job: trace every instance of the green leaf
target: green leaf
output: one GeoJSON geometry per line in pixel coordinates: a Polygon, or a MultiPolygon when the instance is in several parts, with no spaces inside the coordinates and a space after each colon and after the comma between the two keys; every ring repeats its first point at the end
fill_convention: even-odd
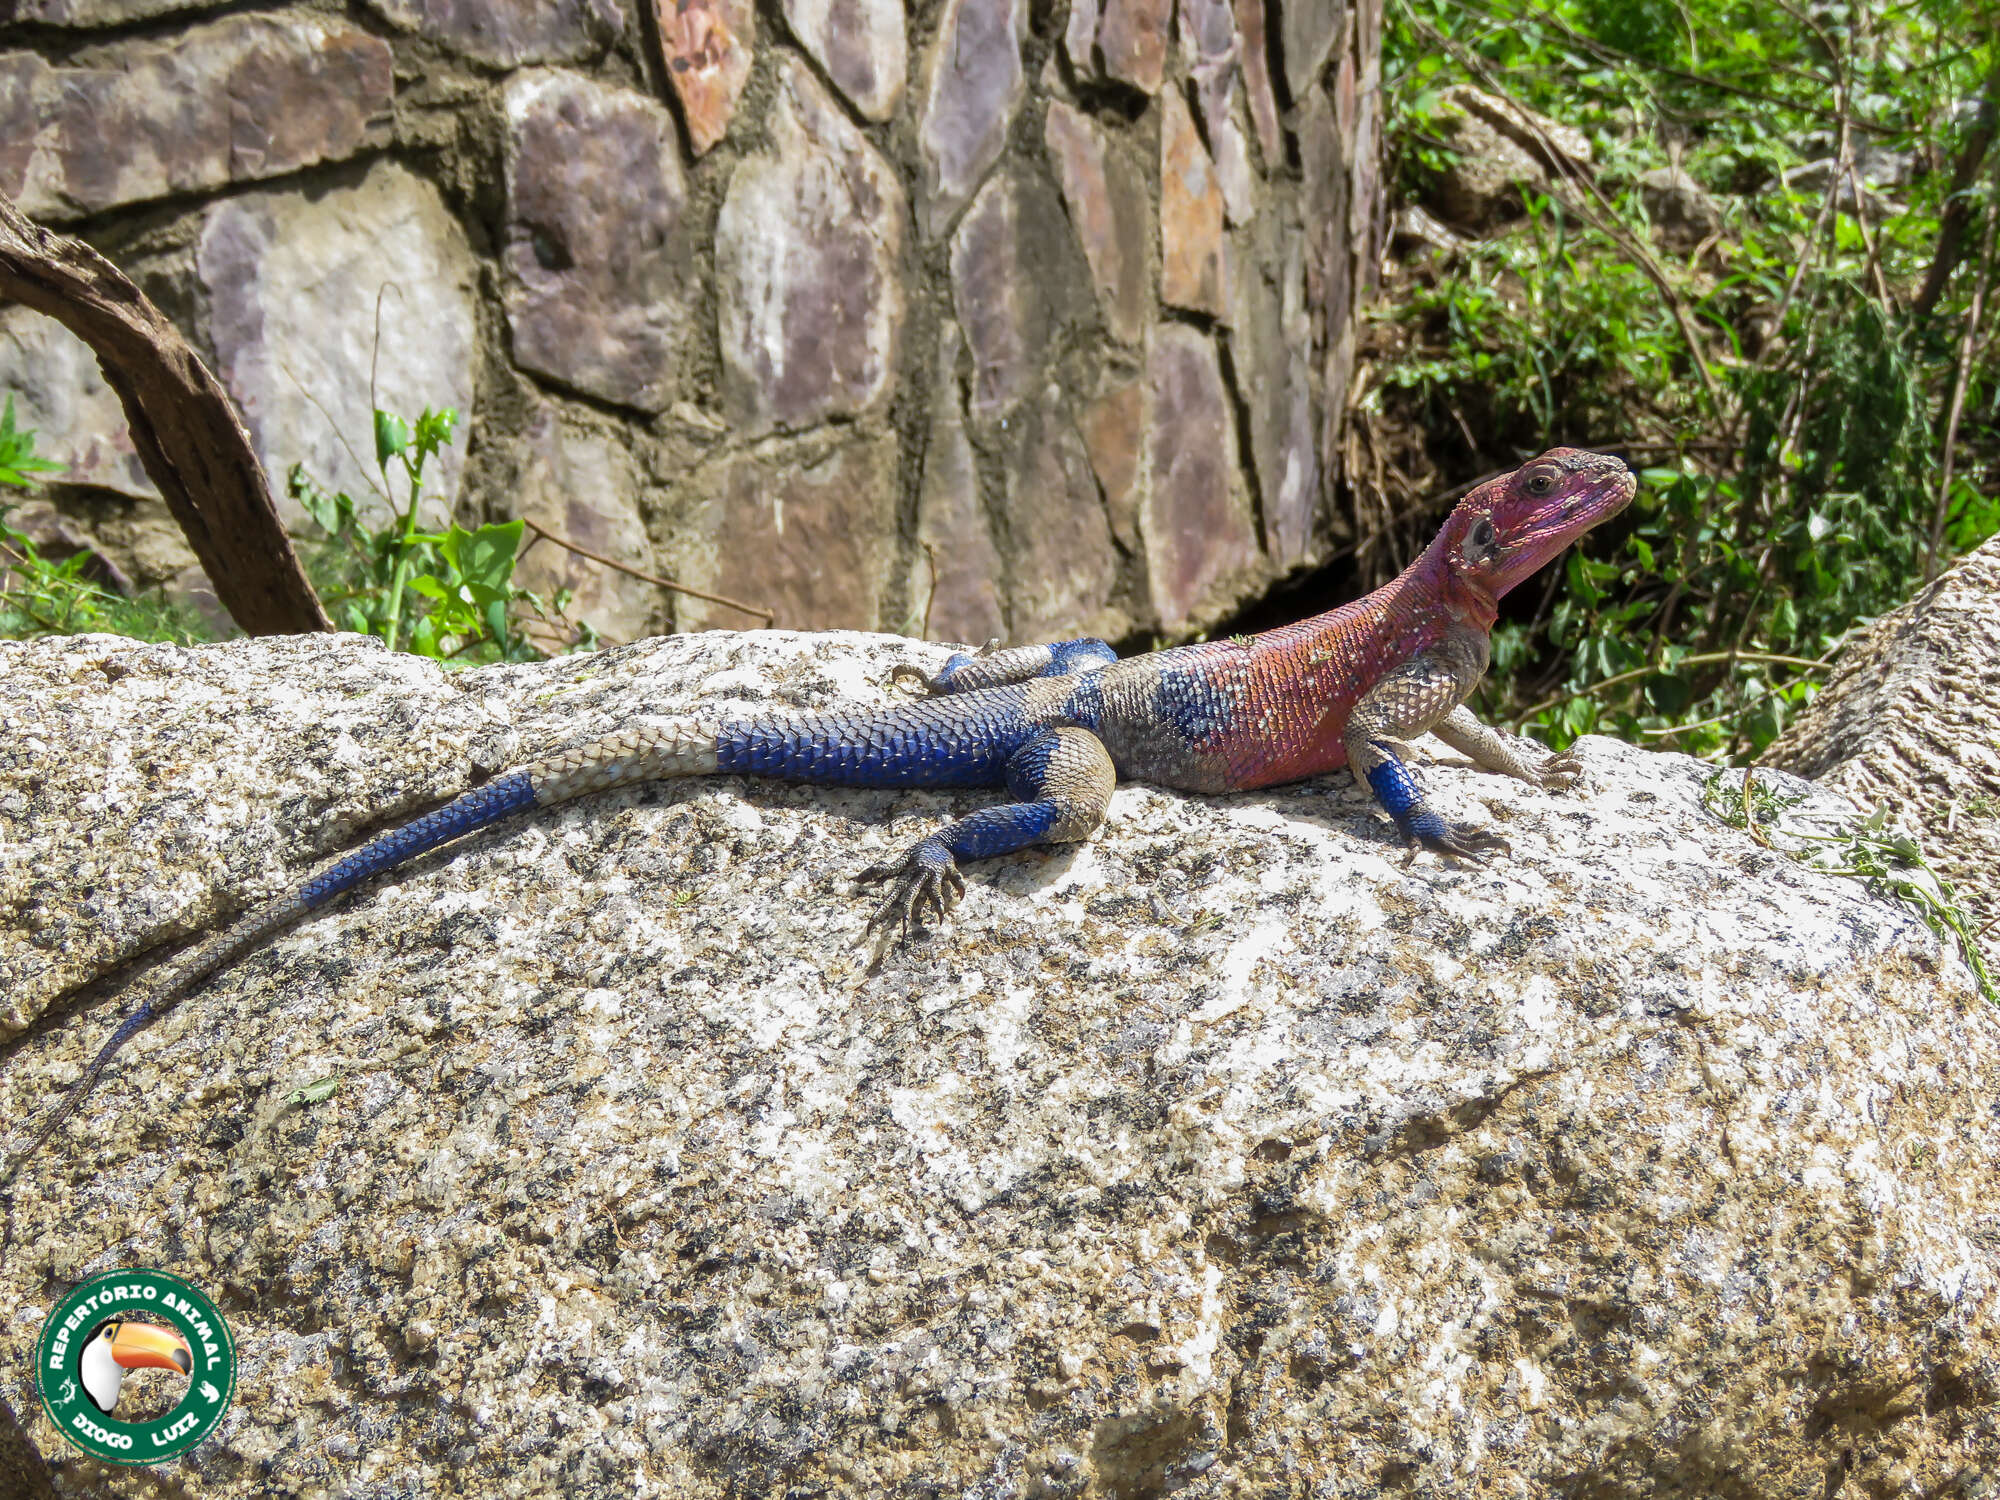
{"type": "Polygon", "coordinates": [[[16,428],[13,396],[10,392],[0,413],[0,484],[18,488],[32,488],[32,481],[25,476],[32,473],[60,472],[65,465],[35,456],[35,430],[16,428]]]}
{"type": "Polygon", "coordinates": [[[401,417],[378,408],[374,413],[374,435],[378,466],[385,466],[390,458],[404,453],[411,444],[411,431],[408,423],[401,417]]]}
{"type": "Polygon", "coordinates": [[[466,581],[503,594],[508,587],[525,527],[523,520],[484,525],[469,534],[453,530],[460,539],[453,561],[466,581]]]}
{"type": "Polygon", "coordinates": [[[434,409],[426,408],[418,420],[415,435],[415,442],[420,459],[432,456],[441,448],[451,443],[459,413],[455,408],[434,409]]]}
{"type": "Polygon", "coordinates": [[[412,576],[407,582],[407,586],[411,591],[428,598],[441,601],[450,599],[453,591],[441,580],[429,573],[412,576]]]}

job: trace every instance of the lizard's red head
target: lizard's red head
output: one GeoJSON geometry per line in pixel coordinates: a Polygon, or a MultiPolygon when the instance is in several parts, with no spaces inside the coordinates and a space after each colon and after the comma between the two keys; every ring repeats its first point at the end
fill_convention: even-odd
{"type": "Polygon", "coordinates": [[[1618,457],[1568,448],[1554,448],[1509,474],[1485,483],[1460,501],[1440,534],[1437,544],[1452,575],[1493,601],[1537,571],[1582,534],[1624,508],[1636,494],[1637,478],[1618,457]]]}

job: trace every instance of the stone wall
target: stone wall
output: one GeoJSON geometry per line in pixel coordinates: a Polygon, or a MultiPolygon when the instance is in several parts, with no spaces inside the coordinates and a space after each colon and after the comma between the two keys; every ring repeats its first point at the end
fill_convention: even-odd
{"type": "MultiPolygon", "coordinates": [[[[785,626],[883,628],[952,639],[1183,635],[1208,625],[1347,534],[1335,496],[1354,314],[1378,259],[1378,0],[1295,0],[1267,14],[1263,0],[950,0],[563,0],[403,0],[226,7],[209,0],[0,0],[0,189],[37,219],[81,233],[133,275],[202,349],[237,400],[277,488],[292,463],[362,495],[370,407],[458,406],[468,416],[434,493],[464,521],[519,515],[623,564],[771,608],[785,626]]],[[[149,496],[116,405],[80,344],[25,309],[0,307],[0,376],[84,500],[149,496]]],[[[667,593],[542,542],[523,563],[529,587],[575,589],[579,613],[611,637],[750,623],[741,613],[667,593]]]]}

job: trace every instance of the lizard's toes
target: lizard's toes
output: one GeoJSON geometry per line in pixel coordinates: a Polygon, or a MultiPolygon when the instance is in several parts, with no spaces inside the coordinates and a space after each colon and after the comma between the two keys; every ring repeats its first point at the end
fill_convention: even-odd
{"type": "Polygon", "coordinates": [[[918,691],[928,694],[932,689],[933,678],[918,668],[906,663],[900,663],[892,667],[889,679],[892,685],[913,685],[918,691]]]}
{"type": "Polygon", "coordinates": [[[906,942],[914,925],[921,932],[932,920],[940,924],[964,893],[965,883],[949,850],[928,840],[897,859],[872,865],[857,874],[857,883],[895,882],[867,922],[863,935],[895,929],[906,942]]]}
{"type": "Polygon", "coordinates": [[[1539,768],[1539,781],[1543,788],[1554,791],[1564,791],[1575,785],[1582,776],[1583,766],[1579,757],[1573,752],[1565,752],[1548,758],[1539,768]]]}
{"type": "Polygon", "coordinates": [[[1495,852],[1508,853],[1512,848],[1504,838],[1485,829],[1463,824],[1447,824],[1444,834],[1418,834],[1417,839],[1422,846],[1445,856],[1477,863],[1487,854],[1495,852]]]}

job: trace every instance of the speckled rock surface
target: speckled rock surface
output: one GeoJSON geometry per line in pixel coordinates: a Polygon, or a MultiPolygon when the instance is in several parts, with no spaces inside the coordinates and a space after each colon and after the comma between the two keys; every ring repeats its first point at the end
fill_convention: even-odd
{"type": "MultiPolygon", "coordinates": [[[[1410,862],[1347,778],[1214,800],[1121,787],[1106,830],[1082,848],[979,866],[955,925],[867,973],[852,871],[986,794],[853,793],[718,780],[608,794],[488,831],[317,917],[226,973],[134,1044],[88,1108],[0,1202],[0,1392],[45,1452],[57,1445],[25,1384],[25,1352],[59,1289],[102,1267],[161,1263],[205,1284],[232,1322],[243,1364],[235,1405],[214,1440],[156,1476],[61,1464],[66,1491],[200,1496],[584,1495],[1793,1496],[1974,1493],[2000,1451],[1998,1015],[1904,910],[1767,852],[1702,811],[1700,764],[1589,739],[1582,787],[1558,798],[1443,763],[1426,772],[1441,805],[1505,829],[1514,858],[1488,869],[1410,862]],[[332,1075],[330,1098],[293,1107],[288,1092],[332,1075]]],[[[100,1041],[130,961],[274,887],[305,860],[543,748],[686,707],[882,699],[891,664],[940,662],[941,648],[872,637],[711,634],[454,677],[346,636],[186,650],[87,638],[0,647],[0,983],[11,1029],[99,974],[105,996],[9,1051],[0,1067],[0,1120],[19,1120],[100,1041]]],[[[1838,798],[1812,793],[1795,817],[1845,815],[1838,798]]]]}
{"type": "Polygon", "coordinates": [[[1831,681],[1765,755],[1766,762],[1844,793],[1865,811],[1888,800],[1899,822],[1921,834],[1928,858],[1955,886],[1979,928],[2000,921],[2000,537],[1962,558],[1911,602],[1881,618],[1843,650],[1831,681]]]}

